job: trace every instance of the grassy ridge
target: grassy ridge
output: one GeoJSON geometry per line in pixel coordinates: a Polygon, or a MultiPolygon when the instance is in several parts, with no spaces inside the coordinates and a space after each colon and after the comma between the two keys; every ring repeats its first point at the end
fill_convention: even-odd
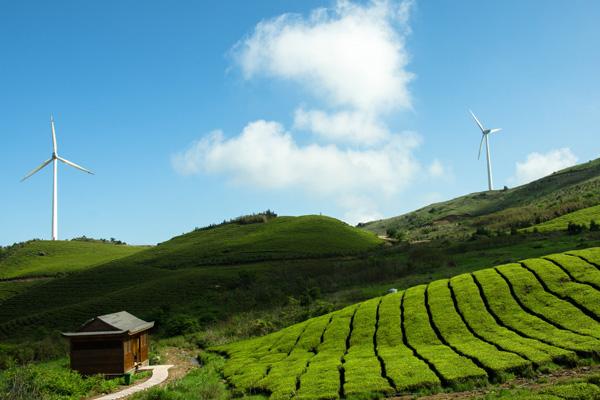
{"type": "Polygon", "coordinates": [[[277,217],[263,223],[243,224],[230,223],[207,229],[200,229],[174,238],[138,255],[131,262],[169,269],[185,268],[203,265],[232,264],[271,260],[309,258],[356,254],[377,248],[384,242],[373,234],[350,226],[336,219],[324,216],[308,215],[297,217],[277,217]]]}
{"type": "MultiPolygon", "coordinates": [[[[410,240],[428,240],[438,238],[461,238],[468,237],[480,227],[492,230],[508,231],[512,228],[525,228],[572,212],[600,204],[600,159],[562,170],[530,183],[515,188],[474,193],[447,201],[433,204],[400,216],[361,224],[364,229],[383,235],[389,230],[403,233],[410,240]]],[[[584,223],[589,224],[590,220],[586,215],[584,223]]]]}
{"type": "MultiPolygon", "coordinates": [[[[555,264],[543,259],[531,259],[519,264],[508,264],[414,287],[402,292],[372,299],[333,313],[298,324],[271,335],[213,348],[229,355],[223,371],[227,379],[239,392],[248,393],[259,389],[274,399],[295,397],[310,399],[371,398],[398,393],[440,389],[440,385],[461,388],[502,380],[514,375],[530,375],[534,369],[557,363],[571,365],[579,357],[600,357],[600,320],[583,307],[593,308],[600,292],[586,285],[589,297],[576,297],[573,285],[582,285],[564,273],[557,279],[555,273],[571,261],[575,264],[582,260],[573,256],[552,255],[560,260],[555,264]],[[280,373],[277,365],[285,365],[289,374],[280,373]]],[[[586,250],[584,254],[591,258],[600,259],[600,248],[586,250]]]]}
{"type": "Polygon", "coordinates": [[[531,231],[536,230],[540,232],[544,232],[566,230],[570,222],[588,227],[588,229],[591,221],[600,221],[600,205],[597,205],[572,212],[539,224],[534,225],[529,228],[523,229],[523,231],[531,231]]]}
{"type": "Polygon", "coordinates": [[[120,245],[91,241],[49,241],[35,240],[10,248],[0,259],[0,279],[10,279],[37,276],[53,276],[59,274],[75,272],[135,254],[147,248],[146,246],[136,246],[120,245]]]}

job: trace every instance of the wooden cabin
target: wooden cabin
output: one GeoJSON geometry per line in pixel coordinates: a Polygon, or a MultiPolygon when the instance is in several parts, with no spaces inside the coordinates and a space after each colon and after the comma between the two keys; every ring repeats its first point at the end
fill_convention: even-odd
{"type": "Polygon", "coordinates": [[[87,375],[93,374],[116,375],[127,373],[138,366],[148,364],[149,330],[154,326],[154,322],[144,321],[125,311],[99,316],[86,321],[76,332],[66,332],[61,334],[70,340],[70,361],[71,369],[87,375]]]}

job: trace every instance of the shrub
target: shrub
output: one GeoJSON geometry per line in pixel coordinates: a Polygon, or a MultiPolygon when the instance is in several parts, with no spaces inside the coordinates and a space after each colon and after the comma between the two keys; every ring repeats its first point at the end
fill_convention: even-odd
{"type": "Polygon", "coordinates": [[[187,334],[195,332],[200,330],[200,325],[198,321],[195,317],[185,314],[175,314],[165,322],[163,327],[164,331],[167,336],[175,336],[187,334]]]}
{"type": "Polygon", "coordinates": [[[585,228],[586,227],[582,224],[578,224],[573,222],[569,222],[567,226],[567,232],[570,234],[579,234],[583,232],[585,228]]]}

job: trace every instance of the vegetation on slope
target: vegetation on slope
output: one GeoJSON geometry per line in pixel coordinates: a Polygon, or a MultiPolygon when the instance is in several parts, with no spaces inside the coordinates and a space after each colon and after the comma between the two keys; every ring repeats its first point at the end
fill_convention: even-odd
{"type": "Polygon", "coordinates": [[[530,232],[533,231],[544,232],[566,230],[569,228],[569,224],[573,224],[590,229],[600,229],[598,225],[593,225],[592,221],[596,222],[600,221],[600,205],[599,205],[572,212],[550,220],[543,223],[537,224],[529,228],[522,229],[524,231],[530,232]]]}
{"type": "MultiPolygon", "coordinates": [[[[106,379],[100,375],[89,376],[85,377],[70,369],[67,357],[47,362],[32,364],[26,366],[12,365],[4,370],[0,370],[0,400],[77,400],[122,389],[125,384],[124,377],[106,379]]],[[[132,381],[149,377],[150,373],[146,370],[134,375],[132,381]]]]}
{"type": "Polygon", "coordinates": [[[79,240],[65,241],[56,241],[34,240],[4,248],[0,254],[0,280],[38,276],[54,276],[60,274],[75,272],[135,254],[147,248],[146,246],[136,246],[120,245],[98,241],[83,241],[79,240]]]}
{"type": "MultiPolygon", "coordinates": [[[[528,376],[535,370],[544,370],[556,364],[571,365],[581,359],[600,358],[600,318],[590,311],[600,302],[600,290],[570,274],[558,280],[554,278],[555,268],[565,271],[584,267],[577,251],[566,254],[549,256],[552,262],[541,259],[533,259],[482,270],[409,288],[402,292],[375,298],[317,318],[308,320],[267,336],[215,347],[213,350],[227,354],[228,358],[223,368],[224,377],[241,393],[263,392],[275,399],[295,397],[305,399],[372,398],[398,393],[437,389],[444,387],[459,389],[505,380],[513,375],[528,376]],[[587,289],[587,296],[578,296],[572,285],[581,285],[587,289]],[[402,366],[403,360],[412,367],[409,371],[402,366]]],[[[586,262],[587,275],[600,280],[600,268],[586,262]]],[[[600,248],[586,250],[584,254],[589,258],[600,259],[600,248]]]]}
{"type": "Polygon", "coordinates": [[[480,227],[492,231],[500,231],[504,232],[541,223],[574,211],[600,204],[600,158],[593,161],[562,170],[530,183],[515,188],[474,193],[451,200],[430,205],[410,213],[387,219],[360,224],[364,229],[381,234],[388,234],[411,240],[428,240],[438,238],[467,238],[480,227]]]}
{"type": "Polygon", "coordinates": [[[273,218],[261,223],[239,223],[233,222],[196,230],[174,238],[138,255],[132,262],[173,269],[203,265],[232,264],[269,260],[292,259],[349,255],[373,250],[384,242],[371,233],[350,226],[336,219],[324,216],[309,215],[297,217],[281,217],[273,218]]]}

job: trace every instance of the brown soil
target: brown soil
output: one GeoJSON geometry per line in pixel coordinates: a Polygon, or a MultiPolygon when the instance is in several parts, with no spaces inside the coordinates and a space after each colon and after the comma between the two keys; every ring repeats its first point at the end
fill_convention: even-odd
{"type": "MultiPolygon", "coordinates": [[[[454,400],[471,399],[485,395],[491,392],[496,392],[500,389],[527,389],[534,390],[559,383],[572,380],[578,378],[584,378],[590,375],[600,372],[600,364],[594,366],[582,367],[571,369],[560,370],[529,379],[525,378],[520,378],[501,384],[463,392],[441,393],[420,397],[419,400],[454,400]]],[[[417,396],[411,395],[392,397],[393,400],[407,400],[417,398],[417,396]]]]}
{"type": "Polygon", "coordinates": [[[164,382],[169,382],[183,377],[192,369],[198,365],[193,361],[198,354],[198,350],[192,351],[194,350],[183,349],[175,347],[166,347],[161,352],[161,364],[171,364],[174,366],[169,369],[169,378],[164,382]]]}

